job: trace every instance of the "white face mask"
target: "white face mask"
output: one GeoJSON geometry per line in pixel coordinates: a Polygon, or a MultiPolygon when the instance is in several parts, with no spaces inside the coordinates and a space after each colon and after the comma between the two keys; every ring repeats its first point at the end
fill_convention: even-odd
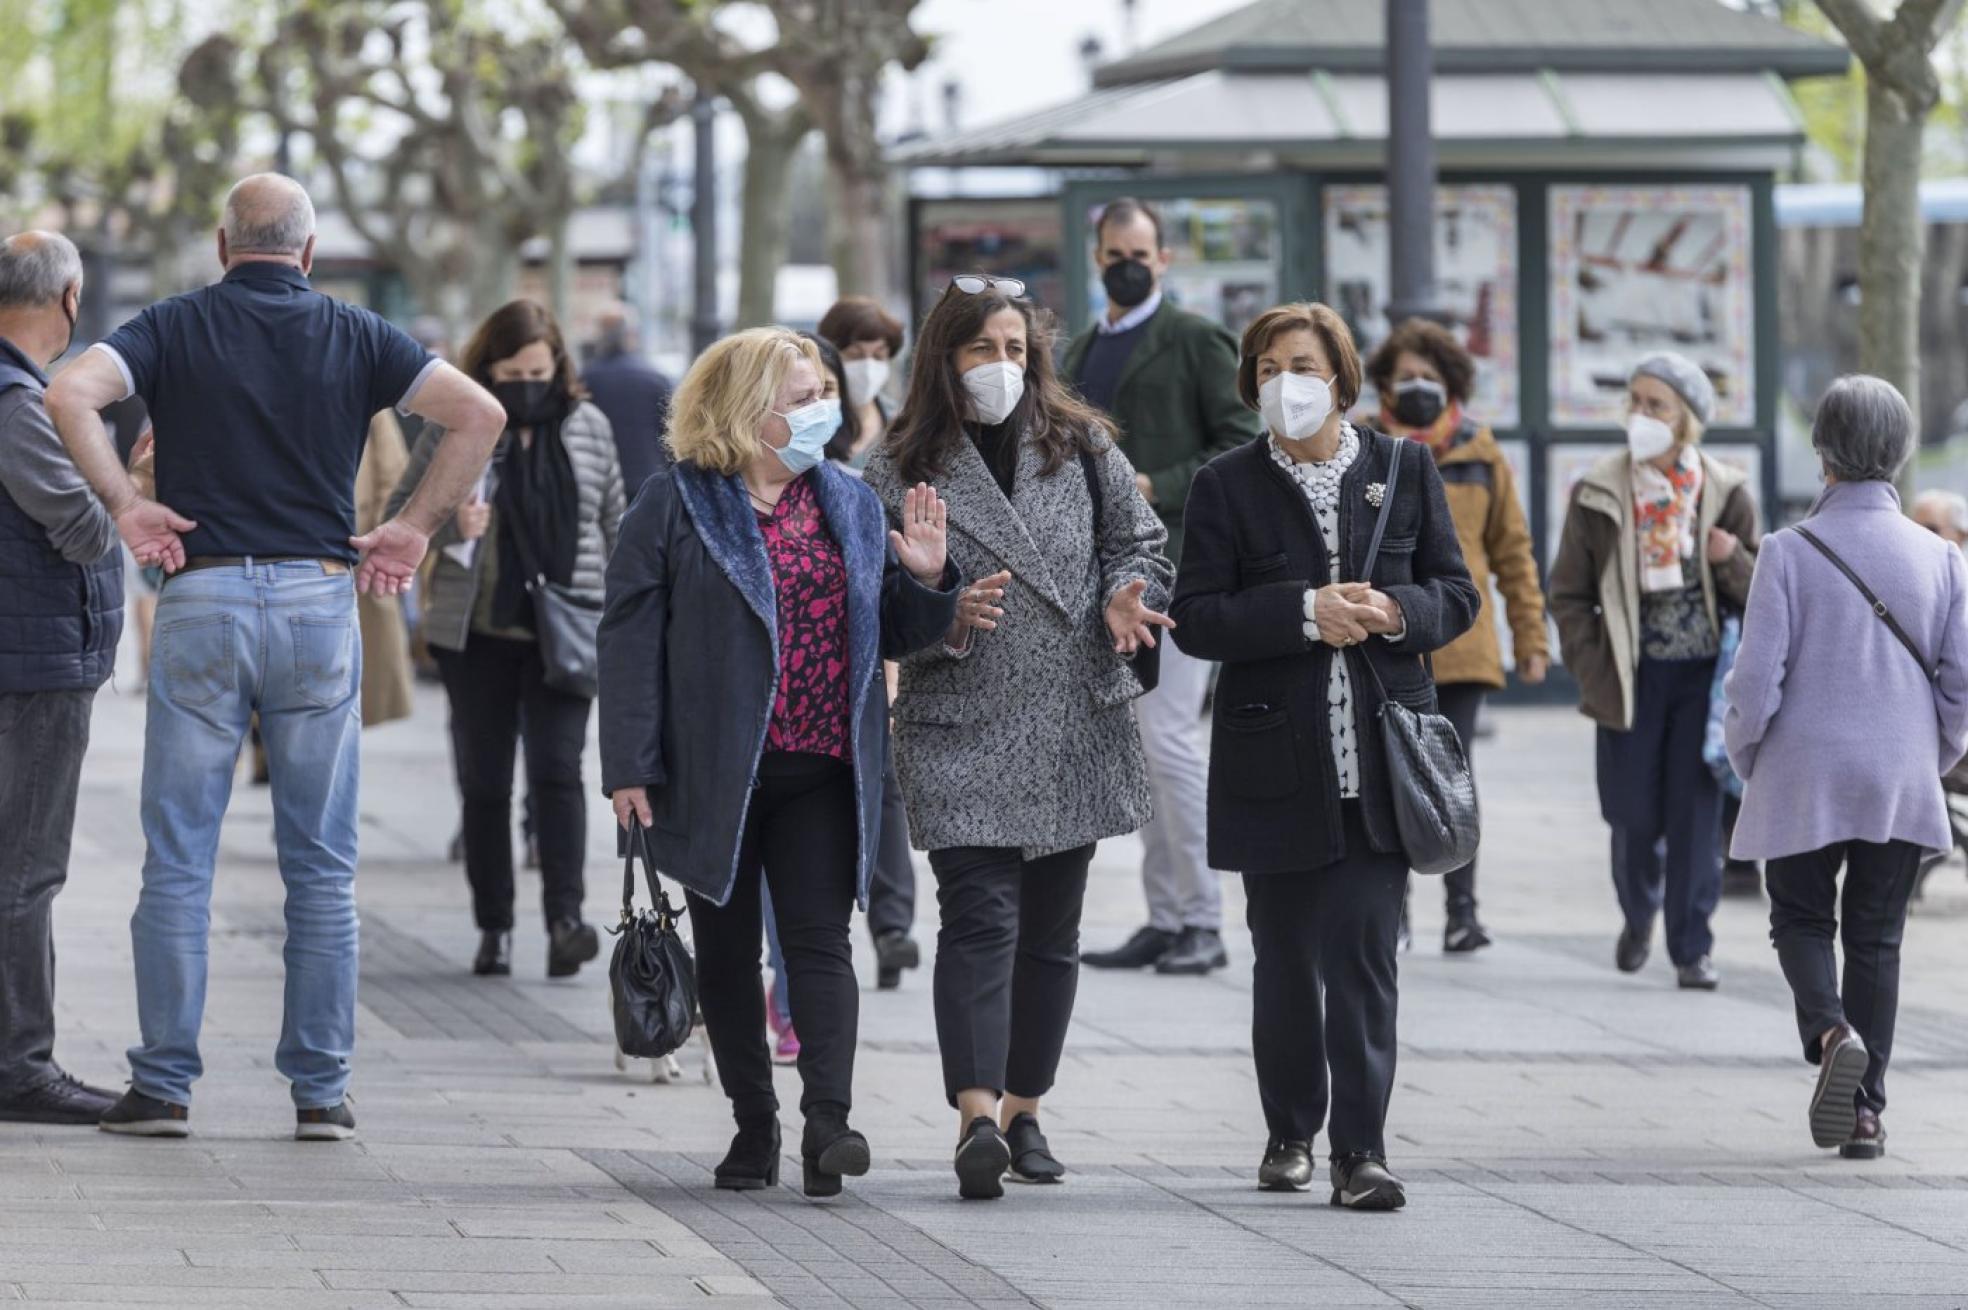
{"type": "Polygon", "coordinates": [[[974,367],[961,375],[961,380],[968,395],[975,418],[984,425],[991,426],[1003,422],[1017,405],[1024,392],[1024,368],[1013,361],[1000,361],[974,367]]]}
{"type": "Polygon", "coordinates": [[[1668,424],[1651,416],[1637,413],[1630,416],[1626,428],[1627,441],[1633,458],[1637,461],[1645,461],[1657,458],[1671,451],[1676,443],[1675,433],[1668,424]]]}
{"type": "Polygon", "coordinates": [[[848,404],[852,407],[859,408],[869,403],[880,393],[890,377],[891,370],[890,361],[872,358],[862,358],[844,362],[848,404]]]}
{"type": "Polygon", "coordinates": [[[1317,432],[1326,422],[1334,409],[1330,385],[1323,379],[1312,375],[1281,373],[1271,378],[1259,388],[1260,413],[1273,434],[1292,440],[1302,440],[1317,432]]]}

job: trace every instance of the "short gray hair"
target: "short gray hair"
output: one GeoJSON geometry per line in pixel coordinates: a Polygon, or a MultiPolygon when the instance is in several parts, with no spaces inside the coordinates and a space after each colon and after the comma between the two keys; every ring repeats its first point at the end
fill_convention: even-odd
{"type": "Polygon", "coordinates": [[[1842,482],[1891,481],[1909,458],[1917,435],[1914,416],[1905,398],[1893,384],[1875,376],[1856,374],[1839,377],[1831,384],[1818,405],[1812,429],[1812,443],[1828,472],[1842,482]]]}
{"type": "Polygon", "coordinates": [[[84,276],[81,256],[76,246],[65,236],[47,231],[29,231],[0,242],[0,309],[36,308],[60,301],[69,286],[80,284],[84,276]]]}
{"type": "Polygon", "coordinates": [[[260,173],[240,180],[227,195],[222,222],[228,251],[234,254],[270,254],[299,256],[315,231],[315,212],[306,191],[291,179],[278,174],[260,173]]]}

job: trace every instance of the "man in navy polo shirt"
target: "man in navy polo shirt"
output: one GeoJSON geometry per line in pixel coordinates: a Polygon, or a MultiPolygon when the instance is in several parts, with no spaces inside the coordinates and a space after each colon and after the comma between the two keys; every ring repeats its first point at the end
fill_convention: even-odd
{"type": "Polygon", "coordinates": [[[286,889],[285,1014],[274,1064],[291,1082],[301,1140],[343,1140],[355,1131],[345,1097],[353,1039],[358,946],[355,905],[360,661],[355,592],[398,594],[408,585],[433,533],[474,485],[506,420],[491,395],[379,317],[311,290],[315,214],[306,193],[289,178],[262,174],[239,182],[228,196],[217,245],[223,281],[153,305],[86,353],[48,388],[46,402],[68,452],[102,500],[140,564],[162,564],[168,575],[156,613],[140,808],[147,845],[142,891],[132,922],[141,1040],[129,1053],[133,1085],[100,1122],[103,1129],[142,1136],[185,1136],[204,1004],[212,872],[240,748],[255,712],[268,750],[279,862],[286,889]],[[424,481],[399,516],[355,537],[355,475],[372,415],[390,406],[420,414],[449,431],[424,481]],[[118,460],[97,411],[132,392],[143,398],[154,423],[157,500],[143,498],[118,460]]]}

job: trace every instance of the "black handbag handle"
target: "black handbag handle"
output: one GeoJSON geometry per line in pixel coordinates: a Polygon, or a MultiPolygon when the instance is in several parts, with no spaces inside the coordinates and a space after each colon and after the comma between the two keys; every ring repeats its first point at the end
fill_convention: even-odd
{"type": "Polygon", "coordinates": [[[1371,585],[1371,578],[1394,503],[1403,452],[1400,441],[1396,438],[1390,468],[1375,526],[1362,570],[1362,580],[1371,585]]]}
{"type": "Polygon", "coordinates": [[[634,873],[637,856],[641,857],[654,911],[662,927],[673,925],[679,916],[679,911],[669,900],[657,876],[647,843],[647,832],[633,811],[629,815],[625,847],[621,928],[629,925],[636,917],[634,898],[634,873]]]}
{"type": "Polygon", "coordinates": [[[1915,642],[1891,612],[1889,608],[1842,558],[1817,536],[1800,524],[1793,529],[1843,573],[1864,598],[1875,613],[1913,657],[1930,683],[1938,681],[1939,669],[1937,665],[1930,665],[1915,642]]]}

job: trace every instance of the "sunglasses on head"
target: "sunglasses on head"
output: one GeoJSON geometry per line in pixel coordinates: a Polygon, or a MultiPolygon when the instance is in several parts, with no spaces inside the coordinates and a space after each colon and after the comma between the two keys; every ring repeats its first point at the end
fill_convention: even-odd
{"type": "Polygon", "coordinates": [[[1021,279],[984,275],[958,275],[952,279],[951,288],[969,294],[980,294],[991,289],[998,289],[1010,298],[1022,298],[1026,293],[1026,285],[1021,279]]]}

